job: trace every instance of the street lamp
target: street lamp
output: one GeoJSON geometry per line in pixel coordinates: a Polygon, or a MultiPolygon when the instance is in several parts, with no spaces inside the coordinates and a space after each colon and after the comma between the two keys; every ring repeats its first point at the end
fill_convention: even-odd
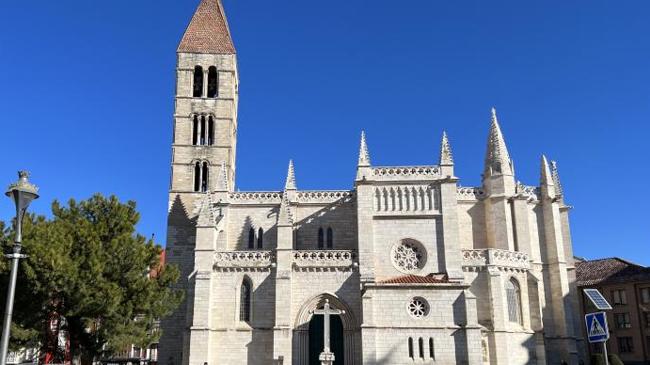
{"type": "Polygon", "coordinates": [[[21,254],[22,228],[22,220],[27,209],[32,200],[38,198],[38,188],[28,181],[28,171],[18,171],[19,180],[9,186],[6,195],[14,200],[16,208],[16,221],[14,245],[11,253],[5,256],[13,260],[12,261],[9,286],[6,301],[3,329],[0,345],[0,365],[6,365],[6,361],[10,334],[10,330],[18,268],[19,259],[26,256],[21,254]]]}

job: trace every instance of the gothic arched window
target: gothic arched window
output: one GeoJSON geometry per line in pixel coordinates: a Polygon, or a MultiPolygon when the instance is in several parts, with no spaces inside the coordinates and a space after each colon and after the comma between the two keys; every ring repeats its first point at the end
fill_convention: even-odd
{"type": "Polygon", "coordinates": [[[434,342],[433,338],[429,338],[429,358],[431,359],[435,359],[434,346],[434,342]]]}
{"type": "Polygon", "coordinates": [[[418,341],[419,349],[419,357],[422,359],[424,359],[424,345],[423,338],[420,337],[418,341]]]}
{"type": "Polygon", "coordinates": [[[240,321],[249,322],[251,318],[251,312],[252,286],[250,281],[248,278],[244,278],[240,290],[240,310],[239,317],[240,321]]]}
{"type": "Polygon", "coordinates": [[[414,357],[413,339],[409,337],[408,340],[408,346],[409,358],[413,359],[414,357]]]}
{"type": "Polygon", "coordinates": [[[326,240],[328,249],[332,249],[333,247],[333,231],[331,227],[328,227],[327,230],[327,238],[326,240]]]}
{"type": "Polygon", "coordinates": [[[257,243],[257,247],[258,249],[262,249],[263,247],[263,233],[264,233],[262,228],[259,228],[258,231],[257,243]]]}
{"type": "Polygon", "coordinates": [[[201,188],[201,166],[200,162],[196,162],[194,168],[194,190],[195,192],[199,192],[201,188]]]}
{"type": "Polygon", "coordinates": [[[201,192],[205,192],[208,191],[208,183],[209,173],[208,164],[207,162],[203,162],[202,166],[201,177],[201,192]]]}
{"type": "Polygon", "coordinates": [[[203,94],[203,81],[204,75],[203,70],[201,66],[196,66],[194,70],[193,81],[193,96],[196,97],[201,97],[203,94]]]}
{"type": "Polygon", "coordinates": [[[210,66],[208,70],[208,86],[207,95],[210,99],[211,98],[217,97],[218,87],[218,75],[217,70],[215,66],[210,66]]]}
{"type": "Polygon", "coordinates": [[[322,228],[319,228],[318,231],[318,249],[323,249],[324,247],[324,232],[322,228]]]}
{"type": "Polygon", "coordinates": [[[248,237],[248,249],[254,249],[255,247],[255,232],[254,228],[251,227],[249,230],[248,237]]]}
{"type": "Polygon", "coordinates": [[[207,138],[207,145],[213,145],[214,143],[214,121],[211,115],[208,118],[207,138]]]}
{"type": "Polygon", "coordinates": [[[198,143],[199,127],[199,123],[198,116],[195,115],[193,118],[192,129],[192,143],[193,145],[197,145],[198,143]]]}
{"type": "Polygon", "coordinates": [[[516,279],[512,278],[506,282],[506,295],[507,299],[508,313],[509,321],[512,322],[521,324],[522,320],[521,315],[521,304],[520,287],[516,279]]]}

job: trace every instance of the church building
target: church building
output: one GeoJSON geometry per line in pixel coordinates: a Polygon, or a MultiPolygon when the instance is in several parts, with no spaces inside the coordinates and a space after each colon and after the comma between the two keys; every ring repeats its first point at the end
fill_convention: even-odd
{"type": "Polygon", "coordinates": [[[301,190],[290,160],[283,191],[239,191],[235,189],[239,77],[236,52],[221,0],[201,0],[177,49],[176,87],[166,260],[182,270],[178,285],[186,291],[184,303],[169,317],[163,320],[158,360],[161,365],[319,364],[327,325],[335,365],[408,364],[579,365],[585,358],[576,289],[569,215],[556,164],[541,156],[539,184],[532,186],[519,183],[495,110],[486,114],[487,149],[481,186],[463,187],[456,176],[450,141],[442,132],[438,163],[424,166],[379,166],[371,161],[372,140],[361,132],[356,171],[350,170],[354,183],[348,190],[301,190]],[[322,312],[327,304],[334,313],[326,324],[322,312]]]}

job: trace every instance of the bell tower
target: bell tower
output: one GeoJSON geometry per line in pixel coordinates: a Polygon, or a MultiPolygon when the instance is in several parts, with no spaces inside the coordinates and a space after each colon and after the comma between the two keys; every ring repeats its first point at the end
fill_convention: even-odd
{"type": "Polygon", "coordinates": [[[173,142],[172,147],[172,176],[170,189],[172,193],[188,193],[212,191],[216,185],[216,178],[221,164],[225,164],[228,178],[228,186],[234,187],[237,128],[238,76],[236,54],[223,8],[220,0],[202,0],[189,24],[177,50],[176,87],[173,142]]]}
{"type": "Polygon", "coordinates": [[[198,318],[192,306],[195,296],[204,283],[204,274],[195,272],[203,245],[198,243],[197,229],[210,230],[205,218],[211,207],[210,192],[226,192],[234,190],[237,131],[238,73],[235,50],[221,0],[201,0],[182,38],[177,50],[176,87],[174,114],[171,169],[166,246],[166,260],[180,269],[180,279],[176,286],[186,292],[184,301],[175,312],[161,322],[163,334],[160,340],[159,363],[167,365],[188,365],[190,337],[197,336],[196,328],[190,333],[193,324],[205,320],[199,312],[198,318]]]}

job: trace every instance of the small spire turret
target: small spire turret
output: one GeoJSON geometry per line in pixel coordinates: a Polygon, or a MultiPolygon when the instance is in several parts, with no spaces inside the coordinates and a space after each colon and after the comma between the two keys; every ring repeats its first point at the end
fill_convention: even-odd
{"type": "Polygon", "coordinates": [[[491,125],[487,145],[487,150],[485,160],[484,176],[486,177],[500,174],[505,175],[514,175],[513,165],[498,121],[495,108],[492,108],[491,125]]]}
{"type": "Polygon", "coordinates": [[[361,137],[359,153],[358,164],[359,167],[367,167],[371,165],[371,162],[367,144],[366,141],[365,131],[361,131],[361,137]]]}
{"type": "Polygon", "coordinates": [[[285,191],[282,196],[282,198],[279,210],[278,221],[278,226],[293,226],[293,219],[289,200],[287,192],[285,191]]]}
{"type": "Polygon", "coordinates": [[[295,174],[293,161],[291,158],[289,161],[288,171],[285,183],[285,190],[297,190],[295,178],[295,174]]]}
{"type": "Polygon", "coordinates": [[[216,191],[221,192],[228,192],[229,190],[228,182],[228,178],[226,166],[226,162],[224,160],[221,165],[219,173],[217,179],[216,191]]]}
{"type": "Polygon", "coordinates": [[[551,161],[551,172],[553,180],[555,187],[555,192],[556,196],[561,197],[563,196],[563,189],[561,184],[558,170],[556,161],[551,161]]]}
{"type": "Polygon", "coordinates": [[[201,202],[201,206],[199,212],[197,220],[197,227],[211,227],[215,225],[215,219],[212,200],[210,192],[206,192],[201,202]]]}
{"type": "Polygon", "coordinates": [[[445,131],[443,131],[442,139],[441,143],[440,162],[439,162],[441,166],[444,165],[454,165],[452,151],[450,145],[447,135],[445,131]]]}

